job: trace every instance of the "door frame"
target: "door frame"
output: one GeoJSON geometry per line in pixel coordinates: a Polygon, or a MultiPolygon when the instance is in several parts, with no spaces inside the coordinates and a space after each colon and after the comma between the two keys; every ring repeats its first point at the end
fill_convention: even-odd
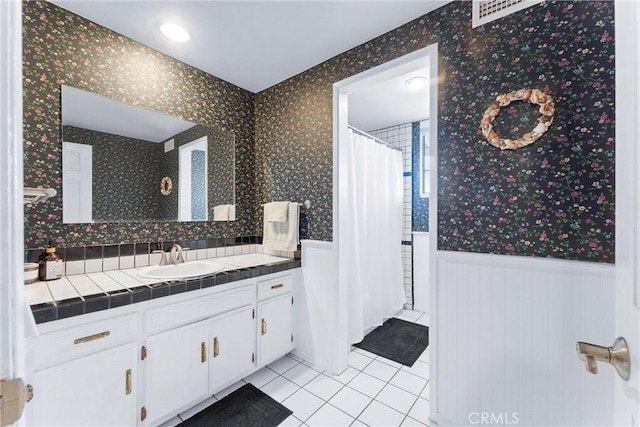
{"type": "MultiPolygon", "coordinates": [[[[341,216],[340,205],[348,202],[347,193],[345,189],[346,166],[340,159],[342,149],[349,139],[348,116],[348,98],[349,94],[361,89],[410,72],[415,69],[429,67],[430,79],[430,133],[432,144],[430,150],[432,171],[431,180],[431,193],[434,197],[430,197],[430,226],[437,224],[435,206],[436,192],[434,175],[437,162],[435,156],[437,152],[438,76],[438,44],[435,43],[342,80],[333,84],[333,242],[334,260],[337,271],[337,286],[335,290],[337,317],[337,329],[333,335],[336,339],[332,346],[333,354],[330,370],[334,373],[340,373],[346,369],[349,350],[348,335],[348,300],[347,281],[344,270],[340,265],[340,253],[344,243],[340,243],[340,228],[344,220],[341,216]]],[[[430,265],[435,267],[435,252],[434,245],[438,239],[433,238],[430,242],[430,265]]],[[[432,302],[430,316],[436,316],[432,302]]],[[[429,274],[431,278],[435,277],[435,270],[429,274]]],[[[431,375],[435,375],[435,370],[431,369],[431,375]]]]}
{"type": "MultiPolygon", "coordinates": [[[[625,107],[616,109],[615,116],[616,145],[615,184],[616,219],[615,245],[616,263],[615,307],[615,336],[623,336],[628,342],[631,358],[631,377],[627,383],[616,376],[614,382],[614,425],[637,425],[640,420],[639,398],[640,380],[638,361],[638,353],[640,349],[640,327],[638,320],[640,309],[640,221],[638,217],[640,206],[640,150],[637,145],[640,138],[640,126],[637,121],[640,116],[640,85],[638,78],[640,71],[640,31],[637,26],[640,16],[640,7],[635,0],[615,0],[615,31],[616,49],[615,72],[616,106],[625,107]]],[[[600,345],[610,345],[609,341],[600,345]]]]}
{"type": "Polygon", "coordinates": [[[0,154],[0,182],[4,183],[0,188],[0,251],[3,255],[3,267],[0,271],[0,338],[0,379],[25,377],[25,368],[24,318],[26,308],[24,302],[23,288],[24,278],[22,265],[24,261],[24,206],[20,199],[23,195],[23,142],[22,83],[22,4],[19,0],[0,1],[0,91],[3,95],[0,99],[0,141],[5,142],[0,154]]]}

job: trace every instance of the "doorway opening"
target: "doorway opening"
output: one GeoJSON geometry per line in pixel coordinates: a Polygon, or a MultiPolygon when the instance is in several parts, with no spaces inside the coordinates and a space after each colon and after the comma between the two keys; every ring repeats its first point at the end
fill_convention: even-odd
{"type": "Polygon", "coordinates": [[[207,161],[208,157],[207,142],[208,141],[206,136],[179,147],[179,189],[178,196],[179,202],[178,215],[180,221],[208,221],[208,180],[207,161]]]}
{"type": "Polygon", "coordinates": [[[346,358],[349,351],[348,327],[349,321],[348,281],[345,265],[349,244],[339,231],[346,228],[345,208],[350,203],[346,189],[348,171],[343,151],[350,140],[350,125],[403,149],[404,201],[402,244],[404,249],[406,307],[428,312],[430,316],[436,315],[430,294],[434,290],[435,268],[422,268],[418,276],[414,278],[413,265],[435,267],[436,231],[437,102],[438,75],[437,62],[437,43],[334,84],[334,178],[334,216],[333,221],[335,253],[338,270],[338,294],[339,354],[336,363],[338,373],[342,366],[346,367],[346,358]],[[375,110],[372,97],[385,97],[386,89],[393,83],[400,86],[398,90],[409,90],[411,80],[417,77],[424,77],[425,91],[421,99],[423,110],[418,108],[404,112],[404,116],[398,116],[392,113],[375,110]],[[415,237],[412,214],[412,199],[416,193],[425,205],[424,217],[426,239],[421,239],[420,254],[414,252],[415,237]],[[432,238],[428,238],[428,229],[434,230],[432,238]],[[411,261],[415,255],[421,256],[421,260],[411,261]]]}

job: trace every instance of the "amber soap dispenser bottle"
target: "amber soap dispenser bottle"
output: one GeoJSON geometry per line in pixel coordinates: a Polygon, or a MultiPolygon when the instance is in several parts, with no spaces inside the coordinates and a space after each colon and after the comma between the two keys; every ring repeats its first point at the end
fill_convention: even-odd
{"type": "Polygon", "coordinates": [[[39,258],[39,262],[38,279],[41,281],[46,281],[59,279],[62,277],[63,269],[63,261],[61,256],[57,253],[55,248],[51,246],[53,242],[49,242],[49,247],[45,248],[45,252],[42,253],[39,258]]]}

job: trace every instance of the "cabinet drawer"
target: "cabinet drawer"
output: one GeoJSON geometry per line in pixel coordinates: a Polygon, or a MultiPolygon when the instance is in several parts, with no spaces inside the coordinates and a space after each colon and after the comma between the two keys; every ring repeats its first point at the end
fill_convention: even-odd
{"type": "Polygon", "coordinates": [[[276,278],[273,278],[266,281],[260,282],[258,284],[258,300],[266,299],[290,292],[291,292],[292,288],[292,279],[291,275],[287,275],[276,278]]]}
{"type": "Polygon", "coordinates": [[[249,304],[253,304],[255,300],[255,285],[247,285],[239,288],[223,291],[204,297],[195,298],[161,307],[148,310],[145,315],[145,333],[149,335],[169,329],[188,324],[209,317],[224,313],[229,311],[249,304]]]}
{"type": "Polygon", "coordinates": [[[33,352],[35,370],[54,365],[83,356],[137,340],[138,326],[136,313],[91,323],[45,334],[41,336],[36,345],[37,349],[33,352]]]}

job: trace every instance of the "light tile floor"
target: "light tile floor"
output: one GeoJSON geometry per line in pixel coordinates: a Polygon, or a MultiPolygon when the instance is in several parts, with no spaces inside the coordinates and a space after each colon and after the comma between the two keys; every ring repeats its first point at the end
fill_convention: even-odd
{"type": "MultiPolygon", "coordinates": [[[[173,426],[188,418],[247,383],[252,384],[294,412],[279,426],[319,426],[361,426],[380,427],[403,426],[429,426],[429,348],[425,351],[411,368],[355,347],[348,357],[348,368],[338,376],[317,369],[292,354],[287,355],[241,381],[218,393],[213,397],[169,421],[163,427],[173,426]]],[[[428,315],[413,310],[401,310],[395,317],[427,326],[429,322],[428,315]]]]}

